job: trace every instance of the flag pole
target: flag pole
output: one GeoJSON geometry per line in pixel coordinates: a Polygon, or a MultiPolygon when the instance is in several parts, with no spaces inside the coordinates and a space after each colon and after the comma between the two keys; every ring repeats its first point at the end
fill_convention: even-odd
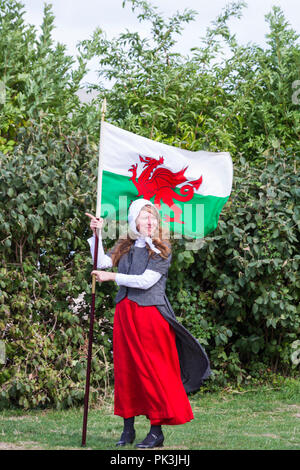
{"type": "MultiPolygon", "coordinates": [[[[94,317],[95,309],[96,287],[96,276],[92,275],[92,295],[90,316],[89,335],[87,363],[86,376],[85,391],[84,402],[84,409],[82,433],[82,448],[86,445],[87,420],[88,414],[89,395],[91,366],[93,337],[94,317]]],[[[97,189],[97,193],[96,216],[99,220],[101,212],[102,177],[103,171],[103,160],[101,154],[101,150],[103,139],[103,128],[102,123],[104,122],[106,110],[106,99],[105,97],[102,104],[101,115],[100,135],[98,168],[97,189]]],[[[93,270],[97,270],[99,235],[97,230],[95,238],[93,270]]]]}

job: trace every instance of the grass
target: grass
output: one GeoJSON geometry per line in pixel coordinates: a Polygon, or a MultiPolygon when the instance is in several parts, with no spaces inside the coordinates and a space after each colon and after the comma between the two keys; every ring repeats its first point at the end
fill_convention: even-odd
{"type": "MultiPolygon", "coordinates": [[[[300,381],[289,379],[277,388],[268,385],[252,390],[236,391],[232,390],[214,393],[197,393],[189,398],[194,412],[194,421],[180,426],[164,426],[165,443],[163,450],[293,450],[300,449],[300,381]]],[[[30,411],[18,410],[3,410],[0,415],[0,449],[32,449],[36,450],[59,449],[73,450],[81,448],[81,436],[83,412],[82,407],[59,411],[51,409],[30,411]]],[[[116,450],[115,443],[119,438],[122,430],[122,418],[113,415],[113,398],[106,400],[100,407],[90,408],[88,417],[87,444],[84,449],[101,450],[116,450]]],[[[136,418],[136,442],[144,438],[149,428],[149,421],[144,417],[140,416],[136,418]]],[[[117,451],[135,449],[133,444],[117,451]]]]}

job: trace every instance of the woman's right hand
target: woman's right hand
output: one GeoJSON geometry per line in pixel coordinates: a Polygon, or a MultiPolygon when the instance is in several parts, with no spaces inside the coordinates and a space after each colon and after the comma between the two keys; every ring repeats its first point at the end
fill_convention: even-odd
{"type": "Polygon", "coordinates": [[[90,223],[90,227],[94,234],[96,234],[97,229],[99,229],[101,231],[103,224],[103,218],[100,218],[98,219],[94,216],[88,213],[85,213],[85,215],[86,215],[91,219],[90,223]]]}

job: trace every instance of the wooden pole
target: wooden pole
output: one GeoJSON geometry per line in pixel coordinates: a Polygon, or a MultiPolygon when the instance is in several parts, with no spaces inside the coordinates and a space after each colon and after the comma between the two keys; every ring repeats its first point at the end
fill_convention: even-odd
{"type": "MultiPolygon", "coordinates": [[[[89,332],[88,353],[87,359],[86,380],[85,386],[84,409],[82,433],[82,447],[86,446],[87,421],[88,415],[89,396],[90,384],[91,365],[92,353],[94,319],[95,309],[96,287],[96,276],[92,275],[92,296],[90,318],[89,332]]],[[[102,106],[102,111],[100,133],[99,156],[98,170],[97,189],[97,197],[96,216],[99,220],[101,212],[101,201],[102,185],[103,163],[101,155],[101,148],[103,140],[103,128],[102,124],[105,118],[106,106],[106,101],[105,97],[102,106]]],[[[93,270],[97,270],[98,251],[99,241],[99,234],[96,232],[94,251],[94,257],[93,270]]]]}

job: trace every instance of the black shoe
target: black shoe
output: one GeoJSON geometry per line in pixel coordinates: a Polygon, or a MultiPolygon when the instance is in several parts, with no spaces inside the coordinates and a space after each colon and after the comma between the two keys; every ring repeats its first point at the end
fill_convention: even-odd
{"type": "Polygon", "coordinates": [[[149,432],[149,433],[143,441],[137,444],[136,445],[137,448],[148,448],[159,447],[163,446],[164,438],[163,432],[158,435],[154,434],[149,432]]]}
{"type": "Polygon", "coordinates": [[[123,431],[121,435],[120,439],[116,444],[116,446],[124,446],[127,444],[132,444],[135,438],[135,432],[134,430],[132,431],[123,431]]]}

